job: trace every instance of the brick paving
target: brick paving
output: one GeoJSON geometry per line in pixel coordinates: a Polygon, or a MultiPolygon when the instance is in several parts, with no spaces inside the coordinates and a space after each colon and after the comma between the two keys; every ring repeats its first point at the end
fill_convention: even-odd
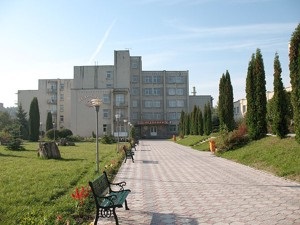
{"type": "MultiPolygon", "coordinates": [[[[127,181],[126,187],[132,190],[127,199],[130,210],[126,212],[123,207],[116,209],[120,225],[230,225],[300,225],[300,184],[283,179],[261,171],[224,159],[215,156],[208,152],[199,152],[166,140],[141,140],[136,152],[134,163],[130,160],[123,164],[118,173],[115,181],[127,181]]],[[[100,218],[98,224],[115,224],[113,218],[100,218]]]]}

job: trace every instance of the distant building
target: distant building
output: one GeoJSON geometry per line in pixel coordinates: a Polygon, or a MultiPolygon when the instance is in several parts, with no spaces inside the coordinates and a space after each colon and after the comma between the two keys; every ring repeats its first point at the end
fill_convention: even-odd
{"type": "Polygon", "coordinates": [[[18,92],[18,101],[28,113],[31,102],[34,96],[38,98],[41,116],[42,126],[46,121],[47,112],[51,112],[54,120],[60,128],[64,127],[72,130],[74,135],[87,136],[92,136],[96,128],[96,112],[91,103],[91,99],[97,98],[103,100],[98,114],[99,122],[99,135],[110,134],[121,137],[127,137],[132,126],[135,127],[137,135],[143,138],[167,138],[178,132],[178,127],[180,116],[182,111],[189,112],[196,104],[203,110],[205,104],[209,102],[212,106],[212,97],[208,95],[202,96],[189,96],[189,71],[185,70],[181,71],[142,71],[142,60],[141,56],[130,56],[129,51],[114,51],[114,65],[74,66],[74,78],[69,80],[52,79],[48,80],[39,80],[39,90],[24,90],[18,92]]]}
{"type": "MultiPolygon", "coordinates": [[[[237,121],[245,117],[245,115],[247,111],[247,100],[245,99],[241,99],[239,100],[234,102],[234,120],[237,121]]],[[[266,94],[267,101],[268,101],[273,98],[274,94],[274,91],[267,91],[266,94]]],[[[284,89],[288,92],[289,92],[293,89],[290,87],[288,87],[284,89]]]]}

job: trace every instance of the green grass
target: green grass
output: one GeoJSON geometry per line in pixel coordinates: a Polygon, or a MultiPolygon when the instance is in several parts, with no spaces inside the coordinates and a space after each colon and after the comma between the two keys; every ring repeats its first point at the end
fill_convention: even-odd
{"type": "MultiPolygon", "coordinates": [[[[296,143],[295,138],[290,138],[280,139],[276,137],[266,137],[260,140],[251,142],[245,146],[234,150],[221,153],[217,153],[218,156],[262,170],[269,172],[275,175],[296,181],[300,183],[300,144],[296,143]]],[[[187,146],[190,146],[194,149],[204,151],[209,151],[209,144],[208,137],[199,136],[195,136],[191,135],[177,141],[177,143],[187,146]],[[202,140],[208,140],[206,141],[201,143],[202,140]]],[[[217,147],[219,138],[215,138],[216,143],[217,147]]],[[[215,134],[211,136],[218,136],[215,134]]]]}
{"type": "Polygon", "coordinates": [[[300,182],[300,145],[296,143],[295,138],[290,138],[280,139],[276,137],[267,137],[260,140],[251,142],[247,145],[239,149],[232,151],[228,151],[224,153],[220,154],[220,156],[240,163],[266,171],[270,172],[278,176],[283,177],[300,182]]]}
{"type": "MultiPolygon", "coordinates": [[[[0,146],[0,166],[1,170],[0,177],[0,224],[53,224],[57,215],[63,215],[67,217],[75,212],[75,201],[71,198],[71,194],[76,187],[87,186],[89,180],[93,180],[97,175],[95,172],[96,167],[95,162],[96,156],[95,143],[77,143],[76,146],[58,146],[62,157],[62,160],[47,160],[38,158],[37,153],[38,143],[25,143],[25,151],[12,151],[6,150],[4,146],[0,146]],[[24,218],[27,218],[26,223],[24,218]]],[[[115,170],[119,166],[123,156],[120,153],[116,154],[116,145],[109,145],[99,144],[100,160],[100,171],[104,170],[105,165],[111,164],[115,160],[115,170]]]]}

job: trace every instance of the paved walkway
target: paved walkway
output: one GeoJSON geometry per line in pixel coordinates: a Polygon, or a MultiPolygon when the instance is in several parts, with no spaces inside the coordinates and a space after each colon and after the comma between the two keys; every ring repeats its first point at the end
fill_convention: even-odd
{"type": "MultiPolygon", "coordinates": [[[[300,184],[288,181],[260,171],[215,156],[208,152],[199,152],[172,142],[163,140],[141,140],[135,155],[135,164],[128,160],[123,164],[117,176],[115,181],[127,181],[126,187],[132,190],[127,199],[130,210],[126,212],[123,208],[116,209],[120,225],[188,225],[204,225],[208,224],[219,225],[257,225],[261,224],[266,225],[300,225],[300,184]]],[[[114,224],[113,218],[107,219],[100,218],[98,224],[114,224]]]]}

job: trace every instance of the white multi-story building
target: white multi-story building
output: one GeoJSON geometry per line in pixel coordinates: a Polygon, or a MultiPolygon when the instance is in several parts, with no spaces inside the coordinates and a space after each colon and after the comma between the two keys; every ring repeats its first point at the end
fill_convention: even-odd
{"type": "Polygon", "coordinates": [[[189,71],[142,71],[142,56],[130,56],[129,51],[114,51],[114,65],[92,66],[74,66],[74,79],[70,80],[39,80],[39,90],[35,91],[19,91],[18,101],[28,113],[33,96],[38,98],[41,116],[41,122],[45,120],[48,111],[52,112],[54,120],[58,123],[59,127],[64,127],[72,130],[73,134],[83,136],[91,136],[96,129],[96,118],[98,114],[99,135],[110,134],[121,137],[127,136],[131,126],[135,127],[138,136],[146,138],[162,138],[169,137],[177,133],[181,111],[190,112],[194,104],[199,105],[201,109],[203,104],[208,102],[212,105],[212,100],[211,96],[189,96],[189,75],[189,71]],[[91,99],[101,99],[102,103],[97,114],[91,103],[91,99]],[[63,84],[69,88],[67,92],[61,92],[61,85],[63,84]]]}
{"type": "Polygon", "coordinates": [[[18,90],[18,105],[22,104],[22,107],[29,115],[30,105],[34,97],[37,97],[39,106],[41,126],[40,130],[45,131],[46,121],[48,112],[51,112],[52,116],[52,120],[55,124],[54,123],[55,128],[70,128],[70,122],[71,96],[71,89],[73,81],[72,79],[40,79],[38,82],[38,90],[18,90]]]}

